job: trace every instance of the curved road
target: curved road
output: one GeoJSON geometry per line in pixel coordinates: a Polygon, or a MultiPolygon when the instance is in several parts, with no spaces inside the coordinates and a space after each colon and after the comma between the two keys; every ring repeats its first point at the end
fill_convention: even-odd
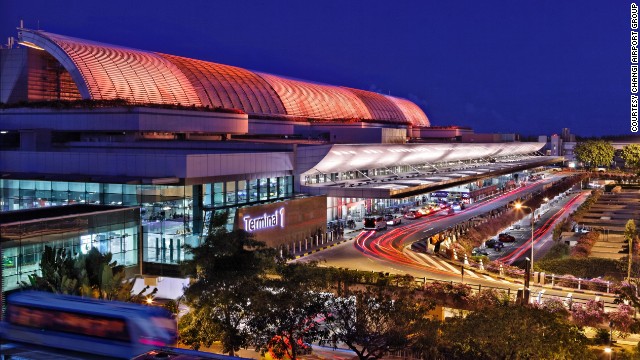
{"type": "MultiPolygon", "coordinates": [[[[460,270],[449,263],[437,257],[410,251],[409,244],[442,231],[482,214],[501,207],[530,193],[539,192],[544,185],[567,175],[560,174],[552,176],[501,195],[491,200],[476,204],[460,212],[453,214],[437,214],[414,220],[403,219],[403,224],[378,233],[374,231],[362,231],[354,239],[319,252],[302,257],[296,261],[319,261],[322,265],[367,271],[409,274],[415,277],[446,281],[463,281],[460,270]]],[[[585,192],[556,201],[557,212],[552,208],[541,219],[535,232],[535,243],[534,248],[536,252],[545,251],[553,244],[550,238],[554,222],[560,218],[566,216],[585,199],[585,192]]],[[[500,254],[490,254],[492,259],[498,258],[505,262],[516,262],[529,255],[531,247],[530,240],[531,228],[528,226],[513,233],[520,240],[515,244],[508,244],[502,252],[510,255],[500,257],[500,254]]],[[[521,289],[524,285],[490,277],[482,274],[476,274],[467,268],[465,271],[464,282],[473,286],[502,288],[514,291],[521,289]]],[[[573,300],[581,302],[598,297],[605,301],[606,308],[615,308],[612,294],[602,294],[572,293],[573,300]]],[[[555,290],[548,287],[531,286],[532,297],[544,289],[544,296],[555,296],[565,298],[571,290],[555,290]]]]}

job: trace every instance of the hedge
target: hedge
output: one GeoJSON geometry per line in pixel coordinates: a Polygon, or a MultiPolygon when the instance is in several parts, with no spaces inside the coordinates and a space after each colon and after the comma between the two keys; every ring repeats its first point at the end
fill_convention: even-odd
{"type": "Polygon", "coordinates": [[[537,271],[543,271],[549,274],[563,275],[570,274],[580,278],[588,278],[588,279],[607,276],[619,276],[623,275],[620,269],[620,261],[614,259],[592,258],[564,258],[560,259],[543,259],[533,263],[537,271]]]}

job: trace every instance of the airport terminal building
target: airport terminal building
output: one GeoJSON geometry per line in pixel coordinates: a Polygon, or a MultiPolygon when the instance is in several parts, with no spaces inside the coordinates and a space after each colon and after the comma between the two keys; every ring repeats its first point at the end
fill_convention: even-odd
{"type": "MultiPolygon", "coordinates": [[[[0,50],[0,212],[76,204],[107,206],[139,208],[140,219],[138,231],[122,225],[120,230],[89,227],[76,233],[70,242],[120,241],[124,235],[138,236],[138,242],[125,245],[121,256],[139,273],[164,273],[184,257],[183,244],[197,245],[207,231],[212,212],[228,211],[230,226],[245,229],[271,245],[294,250],[303,243],[327,236],[327,222],[384,210],[433,196],[455,196],[469,203],[511,185],[514,180],[512,174],[559,161],[557,157],[543,156],[538,152],[544,143],[425,143],[423,139],[430,128],[430,121],[417,105],[405,99],[352,88],[308,82],[185,57],[128,48],[34,30],[19,29],[18,42],[0,50]]],[[[22,241],[15,233],[9,242],[2,236],[3,264],[13,264],[12,283],[31,272],[20,270],[22,241]],[[6,251],[9,244],[19,250],[6,251]]]]}

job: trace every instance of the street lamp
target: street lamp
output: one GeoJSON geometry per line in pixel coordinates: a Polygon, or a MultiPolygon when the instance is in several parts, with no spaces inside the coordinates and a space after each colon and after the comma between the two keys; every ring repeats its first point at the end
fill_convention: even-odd
{"type": "Polygon", "coordinates": [[[525,206],[520,203],[515,203],[515,208],[517,209],[526,208],[530,210],[531,214],[531,253],[530,264],[531,274],[533,274],[533,269],[534,241],[534,213],[535,213],[534,209],[528,206],[525,206]]]}

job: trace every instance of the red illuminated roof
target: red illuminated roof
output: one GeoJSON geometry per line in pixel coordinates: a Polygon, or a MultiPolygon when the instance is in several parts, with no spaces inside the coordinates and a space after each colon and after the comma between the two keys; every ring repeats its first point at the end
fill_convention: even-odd
{"type": "Polygon", "coordinates": [[[205,61],[105,44],[38,31],[21,29],[19,36],[22,42],[44,49],[60,62],[70,74],[84,99],[123,99],[135,103],[179,104],[240,109],[248,114],[261,115],[281,115],[332,120],[337,119],[357,119],[365,121],[379,121],[418,126],[429,126],[429,120],[417,105],[407,100],[367,91],[296,80],[205,61]]]}
{"type": "Polygon", "coordinates": [[[267,81],[277,93],[285,107],[288,115],[307,117],[331,119],[372,119],[371,115],[362,101],[354,94],[345,89],[335,86],[323,85],[294,80],[263,73],[258,74],[267,81]]]}

